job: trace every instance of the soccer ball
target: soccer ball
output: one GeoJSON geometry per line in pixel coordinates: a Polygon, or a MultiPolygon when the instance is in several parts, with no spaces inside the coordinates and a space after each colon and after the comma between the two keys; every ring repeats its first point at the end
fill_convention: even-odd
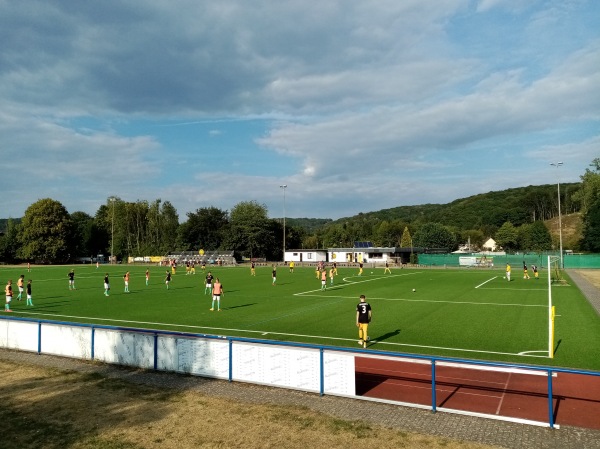
{"type": "Polygon", "coordinates": [[[375,272],[371,271],[371,275],[372,274],[375,272]]]}
{"type": "Polygon", "coordinates": [[[416,289],[414,288],[411,290],[414,292],[416,292],[416,289]]]}

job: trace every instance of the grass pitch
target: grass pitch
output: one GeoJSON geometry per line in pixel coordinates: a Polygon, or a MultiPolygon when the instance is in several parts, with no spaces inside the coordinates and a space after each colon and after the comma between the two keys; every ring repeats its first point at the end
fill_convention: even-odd
{"type": "Polygon", "coordinates": [[[373,320],[369,328],[370,349],[399,352],[600,370],[600,319],[575,285],[553,287],[552,295],[557,311],[555,337],[555,359],[548,358],[548,294],[546,272],[542,271],[539,279],[523,280],[513,273],[514,281],[506,282],[502,269],[393,269],[391,274],[385,274],[382,268],[367,270],[360,277],[356,269],[340,268],[332,286],[327,279],[327,288],[323,291],[313,268],[296,267],[292,274],[286,266],[278,266],[276,286],[272,285],[271,266],[258,267],[253,277],[247,267],[208,267],[204,272],[198,267],[195,275],[187,275],[184,266],[173,276],[168,291],[164,282],[166,268],[155,266],[75,266],[33,267],[30,273],[25,266],[0,268],[3,280],[13,279],[14,296],[10,315],[29,318],[286,341],[335,346],[357,347],[358,334],[355,325],[356,305],[361,294],[365,294],[373,309],[373,320]],[[212,298],[203,285],[208,270],[222,281],[224,289],[220,312],[210,311],[212,298]],[[25,300],[17,301],[16,279],[22,274],[32,281],[34,307],[26,307],[25,300]],[[104,297],[103,282],[105,273],[109,273],[111,284],[110,297],[104,297]],[[75,290],[69,291],[67,275],[71,268],[75,270],[75,290]],[[124,292],[123,274],[127,271],[131,272],[130,293],[124,292]],[[145,285],[145,269],[150,271],[150,285],[145,285]]]}

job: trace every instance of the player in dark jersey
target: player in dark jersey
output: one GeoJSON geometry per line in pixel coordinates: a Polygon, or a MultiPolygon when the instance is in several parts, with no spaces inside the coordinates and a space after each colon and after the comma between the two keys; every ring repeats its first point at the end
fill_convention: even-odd
{"type": "Polygon", "coordinates": [[[109,296],[110,285],[109,280],[109,275],[110,274],[106,273],[104,279],[104,294],[105,296],[109,296]]]}
{"type": "Polygon", "coordinates": [[[167,288],[168,289],[169,289],[169,285],[171,280],[171,271],[170,273],[167,269],[166,271],[165,283],[167,288]]]}
{"type": "Polygon", "coordinates": [[[209,295],[210,294],[212,294],[213,284],[213,276],[211,272],[209,271],[206,276],[205,283],[205,290],[204,294],[206,295],[208,290],[209,295]]]}
{"type": "Polygon", "coordinates": [[[68,274],[69,282],[69,290],[75,290],[75,283],[74,278],[75,276],[73,268],[68,274]]]}
{"type": "Polygon", "coordinates": [[[26,288],[26,298],[27,296],[26,306],[33,306],[32,299],[32,289],[31,284],[32,280],[28,280],[28,282],[26,288]]]}
{"type": "Polygon", "coordinates": [[[358,328],[359,335],[359,339],[358,343],[365,348],[369,339],[368,334],[368,326],[371,320],[372,316],[372,312],[370,304],[366,302],[366,298],[365,295],[360,295],[360,301],[356,308],[356,325],[358,328]]]}

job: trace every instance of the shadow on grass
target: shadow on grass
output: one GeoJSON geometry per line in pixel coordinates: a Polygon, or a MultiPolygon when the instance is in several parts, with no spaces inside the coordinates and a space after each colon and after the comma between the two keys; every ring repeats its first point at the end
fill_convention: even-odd
{"type": "Polygon", "coordinates": [[[398,335],[401,331],[400,329],[396,329],[396,330],[389,332],[373,339],[372,341],[374,342],[378,342],[383,341],[389,339],[398,335]]]}
{"type": "Polygon", "coordinates": [[[559,339],[557,342],[557,343],[554,349],[554,354],[556,354],[557,353],[560,346],[562,342],[562,339],[559,339]]]}
{"type": "Polygon", "coordinates": [[[246,304],[238,305],[234,306],[221,308],[224,310],[230,310],[240,308],[253,306],[257,304],[258,303],[250,303],[246,304]]]}

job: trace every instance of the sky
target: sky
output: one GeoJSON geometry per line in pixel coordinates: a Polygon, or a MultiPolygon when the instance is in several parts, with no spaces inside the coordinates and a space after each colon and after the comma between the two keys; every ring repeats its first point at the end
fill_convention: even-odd
{"type": "Polygon", "coordinates": [[[0,0],[0,218],[21,218],[28,207],[42,197],[60,201],[70,213],[82,211],[92,215],[112,196],[128,201],[161,199],[173,203],[183,223],[191,213],[207,206],[227,210],[246,200],[265,205],[270,217],[340,218],[400,206],[447,202],[481,193],[531,185],[577,182],[600,150],[600,3],[596,0],[291,0],[136,0],[120,1],[0,0]]]}

